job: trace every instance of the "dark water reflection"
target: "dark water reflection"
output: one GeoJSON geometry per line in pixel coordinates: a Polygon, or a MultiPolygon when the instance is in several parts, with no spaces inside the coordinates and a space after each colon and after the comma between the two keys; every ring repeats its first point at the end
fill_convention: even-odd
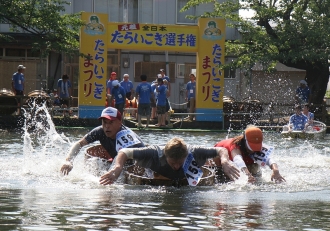
{"type": "MultiPolygon", "coordinates": [[[[329,200],[323,201],[307,199],[314,193],[303,194],[299,193],[291,195],[295,200],[282,200],[282,194],[266,195],[262,193],[249,194],[232,192],[228,193],[219,192],[212,189],[197,190],[193,189],[153,188],[126,186],[117,186],[107,190],[94,189],[82,190],[27,189],[12,189],[1,190],[0,226],[1,230],[219,230],[250,230],[254,229],[263,230],[327,230],[330,226],[330,219],[329,200]]],[[[322,196],[328,196],[330,192],[322,192],[322,196]]]]}
{"type": "MultiPolygon", "coordinates": [[[[120,183],[107,187],[98,185],[98,177],[91,175],[84,167],[83,155],[78,156],[73,171],[65,178],[58,173],[70,143],[76,141],[86,133],[87,129],[62,130],[57,131],[67,142],[60,143],[57,139],[52,142],[43,137],[32,138],[30,146],[17,131],[5,131],[1,133],[0,172],[0,230],[193,230],[330,230],[330,159],[327,136],[325,140],[317,141],[283,140],[275,133],[264,134],[266,143],[276,147],[275,159],[279,164],[281,173],[286,177],[287,183],[279,185],[270,182],[270,169],[263,169],[263,180],[256,185],[246,184],[246,179],[240,179],[237,183],[210,187],[185,187],[179,188],[124,185],[120,183]]],[[[147,144],[163,143],[175,136],[183,137],[188,143],[213,146],[215,142],[226,137],[226,133],[151,132],[144,131],[139,133],[147,144]]]]}

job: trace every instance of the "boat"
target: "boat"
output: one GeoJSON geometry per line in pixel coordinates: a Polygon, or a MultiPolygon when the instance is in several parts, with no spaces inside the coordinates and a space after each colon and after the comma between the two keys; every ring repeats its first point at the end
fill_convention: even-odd
{"type": "Polygon", "coordinates": [[[281,137],[284,138],[290,138],[309,139],[323,139],[325,136],[327,127],[326,126],[323,122],[314,120],[312,124],[307,127],[306,131],[288,131],[284,129],[283,130],[281,133],[281,137]]]}
{"type": "MultiPolygon", "coordinates": [[[[163,186],[173,186],[177,187],[182,186],[187,186],[188,182],[185,178],[178,180],[172,180],[161,175],[148,169],[135,165],[131,159],[126,162],[125,168],[123,173],[124,177],[124,183],[130,185],[140,185],[163,186]]],[[[110,169],[112,160],[107,152],[100,144],[92,146],[86,149],[85,156],[85,162],[86,170],[92,174],[98,176],[100,176],[110,169]]],[[[215,173],[213,169],[206,167],[202,167],[203,175],[198,184],[198,186],[211,186],[215,184],[215,173]]]]}

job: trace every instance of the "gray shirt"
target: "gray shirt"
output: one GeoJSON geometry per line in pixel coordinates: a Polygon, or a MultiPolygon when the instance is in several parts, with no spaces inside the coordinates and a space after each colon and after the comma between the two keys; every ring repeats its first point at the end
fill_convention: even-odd
{"type": "MultiPolygon", "coordinates": [[[[167,162],[164,154],[164,150],[165,146],[152,145],[147,147],[132,150],[126,149],[121,150],[126,153],[127,152],[133,151],[133,159],[135,160],[135,164],[145,168],[149,168],[154,171],[170,179],[174,180],[186,178],[183,169],[181,168],[178,170],[173,170],[167,162]]],[[[198,146],[191,145],[187,145],[188,149],[188,153],[192,153],[196,162],[197,162],[198,166],[203,166],[208,159],[213,158],[217,156],[220,148],[214,147],[210,148],[198,146]]]]}

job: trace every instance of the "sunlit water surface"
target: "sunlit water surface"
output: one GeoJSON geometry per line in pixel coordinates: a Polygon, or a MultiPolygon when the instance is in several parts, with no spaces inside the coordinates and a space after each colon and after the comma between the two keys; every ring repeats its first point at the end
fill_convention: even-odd
{"type": "MultiPolygon", "coordinates": [[[[247,179],[243,176],[237,182],[209,187],[183,187],[179,188],[167,187],[137,186],[126,185],[119,182],[110,186],[99,186],[99,177],[86,168],[84,160],[84,148],[75,161],[74,167],[68,176],[62,176],[59,171],[71,144],[79,139],[91,129],[87,128],[55,129],[52,124],[45,129],[40,124],[35,123],[35,132],[28,131],[27,127],[21,130],[0,130],[0,230],[220,230],[330,230],[330,167],[329,134],[324,140],[314,141],[293,140],[283,139],[275,132],[265,133],[265,143],[276,148],[274,158],[287,182],[282,184],[274,184],[270,179],[271,169],[263,168],[263,177],[257,185],[247,184],[247,179]]],[[[137,131],[146,144],[161,144],[176,136],[181,137],[189,144],[212,146],[219,140],[237,135],[237,133],[159,131],[137,131]]]]}

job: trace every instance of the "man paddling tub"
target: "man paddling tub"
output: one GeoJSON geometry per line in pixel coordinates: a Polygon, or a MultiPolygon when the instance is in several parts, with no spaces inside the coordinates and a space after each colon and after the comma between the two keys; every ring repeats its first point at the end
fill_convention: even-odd
{"type": "Polygon", "coordinates": [[[230,161],[227,150],[221,147],[204,147],[192,145],[186,145],[184,141],[180,138],[175,137],[167,142],[166,146],[154,145],[142,148],[125,148],[120,150],[116,158],[110,171],[100,177],[100,184],[107,185],[114,183],[117,179],[122,171],[126,160],[130,159],[134,159],[135,165],[150,169],[155,172],[172,180],[180,180],[186,178],[190,186],[196,186],[201,178],[202,176],[202,171],[199,167],[204,165],[207,160],[219,156],[224,173],[233,180],[238,179],[239,177],[239,169],[235,167],[234,163],[230,161]]]}
{"type": "Polygon", "coordinates": [[[69,152],[66,158],[66,162],[61,168],[61,172],[65,175],[69,174],[73,167],[73,163],[74,159],[80,151],[82,147],[93,142],[98,141],[100,142],[102,146],[107,152],[105,156],[97,156],[103,158],[111,160],[117,155],[118,150],[123,148],[136,147],[144,147],[142,140],[133,131],[122,124],[122,116],[120,112],[115,108],[111,107],[106,107],[102,112],[101,116],[98,118],[102,120],[102,125],[95,128],[87,134],[80,140],[71,147],[69,152]]]}

